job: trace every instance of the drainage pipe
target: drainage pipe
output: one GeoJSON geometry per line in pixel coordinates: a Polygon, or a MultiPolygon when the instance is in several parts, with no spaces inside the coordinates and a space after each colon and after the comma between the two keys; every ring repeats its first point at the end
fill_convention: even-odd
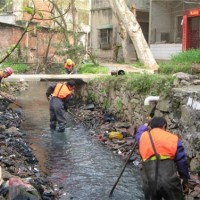
{"type": "Polygon", "coordinates": [[[159,96],[150,96],[146,97],[144,101],[144,105],[150,105],[150,102],[154,101],[158,101],[159,100],[159,96]]]}

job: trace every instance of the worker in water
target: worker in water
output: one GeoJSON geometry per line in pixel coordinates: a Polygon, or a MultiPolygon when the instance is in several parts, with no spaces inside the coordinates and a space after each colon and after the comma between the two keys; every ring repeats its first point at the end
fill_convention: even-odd
{"type": "Polygon", "coordinates": [[[46,96],[47,98],[50,102],[49,111],[50,109],[50,127],[52,130],[56,130],[56,126],[58,122],[58,132],[64,132],[66,125],[66,119],[65,115],[67,110],[67,108],[69,101],[73,98],[75,86],[75,81],[71,80],[70,81],[62,83],[52,83],[48,88],[46,92],[46,96]]]}
{"type": "Polygon", "coordinates": [[[13,70],[11,67],[8,67],[2,70],[0,70],[0,83],[4,77],[5,78],[6,78],[10,76],[11,74],[12,76],[13,70]]]}
{"type": "Polygon", "coordinates": [[[154,117],[149,123],[149,129],[147,123],[139,127],[135,135],[136,141],[139,145],[139,152],[141,156],[142,160],[142,169],[143,189],[145,197],[145,200],[161,200],[162,198],[166,200],[184,200],[184,195],[182,186],[187,189],[188,183],[188,179],[191,179],[189,174],[185,156],[184,148],[182,144],[177,135],[171,133],[166,131],[167,125],[167,121],[162,117],[154,117]],[[181,180],[182,179],[183,183],[181,186],[181,180]]]}
{"type": "Polygon", "coordinates": [[[67,59],[64,65],[64,67],[66,71],[67,74],[69,74],[73,73],[74,67],[74,63],[71,59],[67,59]]]}

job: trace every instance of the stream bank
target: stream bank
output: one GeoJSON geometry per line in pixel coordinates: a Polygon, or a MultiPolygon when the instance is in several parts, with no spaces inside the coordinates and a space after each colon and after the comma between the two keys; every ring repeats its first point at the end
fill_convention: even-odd
{"type": "MultiPolygon", "coordinates": [[[[125,159],[132,146],[133,142],[133,138],[131,134],[133,132],[128,133],[128,136],[124,137],[123,140],[115,139],[109,140],[107,133],[114,131],[127,132],[127,128],[131,125],[136,125],[142,123],[143,116],[149,112],[149,108],[145,108],[142,113],[140,108],[143,107],[142,103],[146,96],[141,96],[135,92],[131,99],[131,103],[135,102],[134,109],[134,115],[131,119],[131,111],[130,113],[125,110],[128,117],[124,117],[123,120],[119,117],[116,118],[114,114],[110,114],[112,110],[107,109],[107,113],[102,111],[102,106],[96,106],[91,109],[93,110],[83,107],[79,107],[77,110],[72,107],[72,112],[81,117],[84,121],[86,120],[92,126],[89,133],[91,136],[95,136],[96,140],[100,142],[104,145],[107,145],[115,154],[122,155],[124,159],[125,159]]],[[[179,95],[180,91],[175,90],[178,97],[178,101],[177,105],[172,109],[177,108],[176,114],[180,114],[178,107],[184,105],[191,107],[193,111],[194,109],[194,114],[196,114],[196,110],[192,106],[188,105],[184,98],[188,96],[188,88],[184,90],[183,95],[179,95]],[[186,96],[184,95],[186,92],[186,96]]],[[[165,116],[168,116],[170,112],[171,106],[170,101],[163,97],[162,103],[164,102],[164,104],[159,104],[157,106],[156,112],[158,116],[160,112],[162,114],[165,116]]],[[[177,121],[173,121],[171,117],[167,118],[169,123],[169,127],[173,130],[180,129],[185,122],[181,122],[177,128],[177,121]]],[[[121,99],[122,96],[118,89],[116,94],[120,97],[120,101],[113,99],[113,101],[118,102],[117,106],[118,106],[115,110],[119,111],[119,107],[123,105],[121,99]]],[[[101,89],[100,94],[97,98],[104,101],[102,97],[102,89],[101,89]]],[[[95,93],[97,96],[98,92],[97,87],[93,86],[93,90],[95,87],[95,93]]],[[[139,162],[134,162],[135,166],[139,166],[139,162]]],[[[114,91],[113,90],[110,97],[113,98],[114,91]]],[[[132,159],[132,161],[137,161],[138,157],[132,159]]],[[[196,124],[191,123],[191,128],[194,124],[195,128],[197,124],[196,124]]],[[[199,99],[194,95],[195,101],[199,99]]],[[[82,97],[87,98],[87,95],[82,97]]],[[[126,102],[129,101],[129,99],[126,99],[126,102]]],[[[124,97],[128,97],[125,94],[124,97]]],[[[198,144],[196,148],[199,148],[198,144]]],[[[102,88],[101,86],[98,88],[102,88]]],[[[196,91],[195,89],[192,91],[196,91]]],[[[87,89],[84,90],[87,91],[87,89]]],[[[175,115],[180,116],[181,115],[175,115]]]]}
{"type": "MultiPolygon", "coordinates": [[[[167,120],[168,126],[168,130],[178,135],[182,141],[184,145],[187,157],[189,168],[191,173],[191,177],[197,180],[198,184],[200,180],[200,153],[199,155],[200,147],[200,117],[199,113],[200,107],[200,81],[199,76],[180,72],[174,75],[175,77],[172,90],[167,93],[164,90],[159,96],[159,100],[156,105],[155,116],[162,116],[167,120]]],[[[118,121],[130,124],[135,128],[144,123],[145,119],[153,109],[155,102],[150,102],[150,105],[146,106],[144,104],[145,99],[150,95],[145,95],[133,90],[128,90],[126,86],[123,85],[126,78],[123,79],[118,76],[115,81],[107,79],[108,81],[104,80],[92,81],[88,84],[85,84],[80,91],[79,98],[87,103],[94,103],[96,107],[100,107],[118,118],[118,121]]],[[[113,152],[126,157],[128,151],[131,149],[126,147],[130,144],[125,140],[130,140],[125,138],[116,142],[116,140],[112,141],[106,137],[108,132],[116,131],[125,126],[118,127],[110,125],[107,128],[104,123],[102,126],[98,126],[95,132],[96,137],[103,143],[108,145],[108,146],[113,152]]],[[[195,191],[191,191],[191,199],[193,194],[197,199],[200,198],[200,186],[198,185],[195,191]]],[[[95,114],[93,117],[90,112],[89,118],[95,119],[95,114]]],[[[83,112],[80,116],[82,115],[84,119],[87,114],[83,112]]],[[[138,165],[139,161],[134,163],[138,165]]],[[[133,158],[133,160],[137,160],[137,158],[133,158]]]]}
{"type": "MultiPolygon", "coordinates": [[[[58,188],[54,188],[52,183],[49,181],[47,176],[39,170],[38,165],[38,161],[31,148],[30,147],[30,143],[28,142],[26,133],[21,131],[21,126],[24,120],[23,109],[19,104],[10,102],[16,100],[14,95],[4,95],[0,97],[0,141],[1,145],[0,156],[0,200],[8,200],[39,200],[43,199],[54,200],[59,199],[60,192],[58,188]]],[[[17,93],[28,89],[28,84],[24,82],[19,82],[18,84],[14,84],[14,86],[8,84],[4,89],[7,88],[13,93],[17,93]]]]}

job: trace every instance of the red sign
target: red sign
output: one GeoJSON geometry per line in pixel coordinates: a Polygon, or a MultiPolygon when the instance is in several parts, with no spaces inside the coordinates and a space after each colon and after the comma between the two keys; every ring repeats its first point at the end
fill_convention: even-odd
{"type": "Polygon", "coordinates": [[[189,14],[189,15],[194,16],[198,16],[200,14],[200,10],[191,10],[189,14]]]}

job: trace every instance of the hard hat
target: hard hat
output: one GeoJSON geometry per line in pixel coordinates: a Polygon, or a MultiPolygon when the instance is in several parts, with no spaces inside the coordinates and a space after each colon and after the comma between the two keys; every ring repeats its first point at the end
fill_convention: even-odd
{"type": "Polygon", "coordinates": [[[72,63],[73,63],[71,59],[67,59],[67,63],[68,65],[72,65],[72,63]]]}
{"type": "Polygon", "coordinates": [[[8,67],[4,69],[4,73],[5,72],[9,75],[11,75],[13,73],[13,69],[10,67],[8,67]]]}

